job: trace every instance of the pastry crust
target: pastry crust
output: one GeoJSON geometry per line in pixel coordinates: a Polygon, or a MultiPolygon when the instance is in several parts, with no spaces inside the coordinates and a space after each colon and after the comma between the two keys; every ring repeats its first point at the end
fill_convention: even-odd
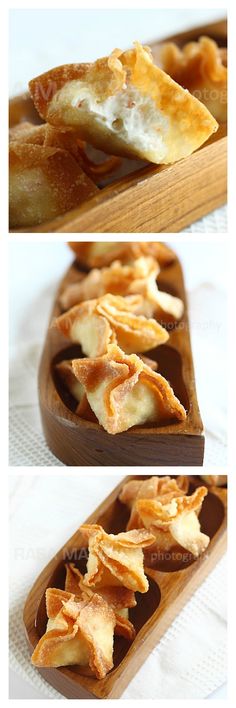
{"type": "Polygon", "coordinates": [[[227,121],[227,50],[219,48],[214,40],[206,36],[199,38],[198,42],[189,42],[180,50],[176,44],[170,42],[163,45],[161,56],[161,65],[164,71],[168,73],[173,79],[186,89],[204,104],[216,119],[220,123],[227,121]]]}
{"type": "Polygon", "coordinates": [[[152,256],[158,263],[161,268],[170,265],[176,258],[175,253],[167,246],[160,242],[122,242],[118,243],[106,242],[79,242],[75,241],[68,244],[75,254],[79,263],[88,268],[99,268],[110,265],[113,261],[118,259],[124,264],[130,264],[136,259],[142,256],[152,256]]]}
{"type": "Polygon", "coordinates": [[[104,174],[106,175],[115,170],[120,163],[120,158],[114,157],[110,157],[99,163],[94,163],[88,156],[86,152],[86,143],[80,139],[76,132],[72,130],[60,130],[46,123],[37,126],[29,122],[22,122],[11,128],[9,132],[9,142],[15,141],[27,144],[43,145],[46,147],[55,147],[65,150],[71,154],[76,160],[85,173],[96,183],[97,179],[104,174]]]}
{"type": "Polygon", "coordinates": [[[95,591],[107,586],[123,586],[135,592],[145,593],[148,589],[148,581],[144,573],[142,548],[150,546],[154,540],[154,536],[149,532],[144,529],[137,530],[116,534],[107,534],[101,526],[94,524],[84,524],[80,529],[83,534],[89,543],[89,556],[87,566],[87,572],[84,577],[84,584],[95,589],[95,591]]]}
{"type": "Polygon", "coordinates": [[[33,665],[41,667],[55,667],[76,664],[88,666],[98,679],[104,678],[113,665],[113,644],[114,630],[116,621],[114,612],[100,595],[94,594],[89,600],[78,602],[72,593],[68,600],[68,593],[54,589],[53,604],[57,595],[57,602],[60,609],[57,614],[51,607],[51,600],[50,595],[53,590],[49,588],[46,592],[46,605],[49,612],[49,622],[46,632],[39,641],[31,658],[33,665]]]}
{"type": "Polygon", "coordinates": [[[9,219],[11,228],[36,225],[55,217],[77,206],[97,193],[97,189],[95,185],[83,171],[72,155],[65,150],[35,143],[23,143],[17,140],[11,140],[9,150],[9,219]]]}
{"type": "Polygon", "coordinates": [[[84,385],[89,403],[99,422],[111,435],[127,430],[134,425],[140,425],[150,422],[157,425],[164,424],[171,421],[183,421],[186,417],[186,411],[175,395],[167,380],[144,364],[140,358],[134,354],[128,356],[116,345],[109,345],[107,354],[101,357],[73,360],[73,371],[80,382],[84,385]]]}
{"type": "MultiPolygon", "coordinates": [[[[133,591],[121,586],[108,586],[106,587],[102,587],[97,592],[108,604],[114,611],[116,619],[116,623],[114,631],[116,635],[123,636],[131,641],[135,638],[136,632],[134,627],[128,618],[128,612],[129,608],[136,606],[136,599],[133,591]]],[[[84,577],[76,567],[71,563],[66,565],[66,573],[65,590],[69,593],[74,593],[76,596],[86,600],[93,597],[95,590],[84,583],[84,577]]]]}
{"type": "Polygon", "coordinates": [[[139,499],[155,499],[159,501],[163,504],[168,504],[175,498],[188,493],[189,481],[187,476],[178,476],[176,480],[168,476],[154,476],[144,480],[131,480],[124,485],[119,495],[120,501],[128,506],[130,510],[130,517],[127,526],[127,530],[143,527],[143,523],[135,505],[139,499]]]}
{"type": "Polygon", "coordinates": [[[135,504],[136,511],[140,518],[140,523],[154,534],[155,538],[155,546],[158,552],[163,550],[168,551],[177,545],[188,550],[194,557],[198,557],[207,547],[210,540],[208,536],[201,532],[198,517],[204,499],[208,492],[207,487],[198,487],[192,495],[188,496],[173,496],[171,500],[167,503],[160,498],[138,499],[135,504]]]}
{"type": "Polygon", "coordinates": [[[142,315],[136,314],[142,302],[142,297],[134,295],[126,297],[112,295],[108,293],[100,298],[86,301],[75,306],[65,313],[54,320],[52,326],[57,327],[61,333],[72,341],[80,344],[84,354],[93,357],[101,356],[107,352],[109,344],[116,343],[127,353],[144,352],[166,342],[169,336],[167,332],[155,319],[148,319],[142,315]]]}
{"type": "Polygon", "coordinates": [[[59,301],[63,309],[66,310],[83,301],[99,297],[107,293],[124,296],[132,294],[142,294],[142,300],[138,313],[150,317],[156,316],[156,319],[164,323],[171,322],[181,319],[184,308],[183,303],[180,299],[162,291],[159,291],[156,280],[160,270],[158,262],[151,256],[142,256],[129,265],[124,265],[118,260],[113,262],[110,266],[99,269],[92,269],[87,276],[74,283],[68,285],[60,296],[59,301]]]}
{"type": "Polygon", "coordinates": [[[81,138],[110,154],[128,157],[139,157],[155,163],[172,163],[190,154],[209,138],[219,126],[205,106],[158,67],[153,64],[150,50],[137,42],[133,49],[124,52],[116,49],[110,56],[98,60],[93,64],[75,64],[58,67],[32,80],[29,84],[31,96],[41,117],[54,126],[79,130],[81,138]]]}

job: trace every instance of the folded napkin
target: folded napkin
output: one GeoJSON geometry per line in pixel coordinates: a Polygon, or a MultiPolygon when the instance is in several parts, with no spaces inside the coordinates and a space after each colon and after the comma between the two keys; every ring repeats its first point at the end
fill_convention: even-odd
{"type": "MultiPolygon", "coordinates": [[[[85,519],[120,480],[120,476],[91,475],[89,480],[68,474],[60,476],[54,474],[43,476],[13,475],[10,480],[11,488],[10,518],[11,538],[10,566],[11,570],[10,587],[10,667],[29,684],[49,698],[61,698],[60,694],[47,683],[30,663],[30,655],[24,632],[22,614],[26,596],[37,576],[49,560],[85,519]]],[[[226,562],[224,557],[181,611],[161,640],[149,656],[122,695],[123,699],[184,698],[205,698],[224,683],[226,678],[226,562]]]]}

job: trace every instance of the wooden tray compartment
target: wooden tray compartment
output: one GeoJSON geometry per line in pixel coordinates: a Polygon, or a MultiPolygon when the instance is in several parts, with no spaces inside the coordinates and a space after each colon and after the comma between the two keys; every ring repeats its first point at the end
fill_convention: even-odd
{"type": "MultiPolygon", "coordinates": [[[[133,160],[122,160],[122,167],[101,185],[98,194],[80,206],[48,222],[35,227],[19,229],[19,232],[115,233],[139,233],[178,232],[193,222],[226,202],[227,194],[227,124],[221,124],[217,132],[203,146],[190,156],[172,165],[162,165],[158,166],[133,160]]],[[[227,26],[226,19],[218,22],[203,26],[171,36],[151,44],[154,57],[158,61],[161,44],[165,41],[174,40],[181,46],[189,40],[197,40],[202,34],[206,34],[216,40],[220,46],[227,46],[227,26]]],[[[28,120],[38,123],[40,119],[28,94],[24,94],[10,101],[10,126],[23,120],[28,120]]]]}
{"type": "MultiPolygon", "coordinates": [[[[200,415],[197,399],[190,339],[186,295],[180,262],[177,258],[171,265],[162,269],[158,278],[158,284],[160,288],[178,296],[184,301],[185,311],[181,322],[172,328],[167,345],[163,345],[146,353],[158,362],[158,371],[169,380],[177,396],[188,411],[187,420],[157,427],[145,426],[136,426],[125,432],[110,436],[99,424],[80,419],[74,412],[77,403],[61,387],[55,375],[54,364],[65,358],[80,357],[82,353],[79,346],[73,346],[55,329],[49,329],[47,333],[39,371],[39,398],[42,422],[46,440],[52,452],[67,465],[98,465],[104,466],[131,465],[203,465],[204,443],[203,426],[200,415]]],[[[73,282],[78,276],[78,267],[75,262],[69,269],[61,283],[54,304],[50,321],[61,313],[58,301],[58,295],[67,284],[73,282]]]]}
{"type": "MultiPolygon", "coordinates": [[[[66,667],[55,669],[39,669],[42,676],[61,693],[68,698],[119,698],[128,684],[179,612],[216,564],[226,549],[227,507],[227,491],[223,488],[212,487],[204,502],[200,517],[202,531],[208,534],[211,540],[206,552],[197,560],[189,559],[188,564],[179,562],[179,567],[177,571],[171,560],[160,570],[158,566],[149,570],[146,560],[146,571],[149,575],[150,588],[147,594],[136,593],[137,607],[130,611],[130,617],[136,627],[137,635],[132,645],[119,636],[115,638],[114,668],[103,680],[80,674],[79,667],[66,667]]],[[[35,648],[40,636],[45,632],[46,616],[44,595],[47,587],[63,587],[64,575],[64,562],[73,560],[81,570],[85,570],[84,545],[79,529],[60,550],[38,577],[27,598],[24,610],[24,625],[31,652],[35,648]]],[[[117,498],[125,481],[136,478],[144,479],[138,475],[125,478],[91,515],[85,523],[100,523],[108,533],[117,533],[125,529],[129,514],[126,507],[117,498]]],[[[198,476],[191,476],[190,492],[203,483],[198,476]]]]}

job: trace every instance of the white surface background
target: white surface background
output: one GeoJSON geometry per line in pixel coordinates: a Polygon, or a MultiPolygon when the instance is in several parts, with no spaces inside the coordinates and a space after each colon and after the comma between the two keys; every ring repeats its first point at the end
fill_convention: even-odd
{"type": "MultiPolygon", "coordinates": [[[[111,52],[117,46],[123,49],[131,45],[134,40],[147,43],[159,38],[163,38],[177,32],[221,19],[226,15],[226,10],[222,9],[133,9],[75,10],[71,9],[43,10],[11,10],[10,14],[9,81],[10,96],[19,94],[27,89],[28,81],[35,76],[55,66],[67,63],[92,61],[111,52]]],[[[202,233],[210,232],[219,233],[227,231],[227,207],[223,206],[187,228],[186,232],[196,231],[202,233]]]]}
{"type": "MultiPolygon", "coordinates": [[[[23,630],[22,611],[27,594],[39,573],[60,548],[86,518],[110,492],[123,477],[115,472],[115,476],[93,475],[86,479],[72,474],[39,476],[13,475],[10,479],[10,513],[11,535],[10,566],[10,698],[63,698],[42,679],[35,668],[30,665],[28,649],[23,630]]],[[[123,699],[202,698],[226,698],[226,565],[224,557],[206,580],[194,594],[160,641],[122,695],[123,699]]]]}
{"type": "MultiPolygon", "coordinates": [[[[25,243],[10,242],[9,247],[10,291],[10,371],[11,375],[10,418],[11,427],[10,450],[10,464],[15,465],[60,465],[59,461],[47,450],[42,434],[38,407],[37,384],[37,372],[39,359],[58,282],[73,259],[73,255],[64,243],[25,243]]],[[[227,379],[226,320],[226,287],[227,257],[225,242],[220,240],[214,244],[204,238],[204,242],[195,242],[192,236],[190,244],[175,237],[171,244],[179,256],[183,265],[189,298],[190,323],[198,398],[202,417],[205,425],[206,441],[205,464],[218,466],[226,464],[226,437],[227,421],[226,417],[227,379]]]]}

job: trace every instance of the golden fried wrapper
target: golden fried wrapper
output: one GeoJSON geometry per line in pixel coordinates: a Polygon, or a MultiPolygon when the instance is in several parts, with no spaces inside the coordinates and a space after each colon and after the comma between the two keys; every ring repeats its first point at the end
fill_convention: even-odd
{"type": "Polygon", "coordinates": [[[75,375],[85,388],[87,399],[99,422],[111,435],[127,430],[134,425],[142,425],[149,422],[157,425],[164,424],[173,420],[182,421],[186,418],[186,411],[175,395],[171,387],[165,378],[151,369],[139,357],[134,354],[128,356],[116,345],[109,345],[107,354],[100,357],[79,359],[74,360],[72,364],[75,375]]]}
{"type": "Polygon", "coordinates": [[[192,153],[219,127],[205,106],[158,67],[154,65],[150,50],[136,42],[133,49],[123,52],[117,49],[109,56],[98,60],[92,64],[75,64],[58,67],[30,81],[29,86],[32,99],[41,117],[53,126],[61,128],[72,128],[78,131],[82,140],[86,140],[95,147],[111,154],[132,158],[137,157],[156,163],[172,163],[192,153]]]}
{"type": "Polygon", "coordinates": [[[214,40],[206,36],[201,36],[197,42],[193,41],[188,43],[181,49],[174,43],[170,42],[163,45],[161,55],[161,64],[163,69],[178,83],[186,89],[204,104],[217,121],[221,123],[227,121],[227,50],[219,48],[214,40]]]}
{"type": "Polygon", "coordinates": [[[148,589],[148,582],[144,572],[143,563],[143,555],[142,548],[146,547],[151,545],[155,539],[153,535],[144,529],[137,530],[116,534],[107,534],[101,526],[97,525],[84,524],[80,529],[83,534],[88,541],[89,545],[89,555],[87,565],[87,572],[84,577],[84,581],[85,585],[92,587],[99,592],[101,588],[108,586],[123,586],[135,592],[138,591],[144,594],[148,589]]]}
{"type": "Polygon", "coordinates": [[[91,599],[78,602],[72,593],[68,599],[68,592],[49,588],[46,592],[46,605],[50,615],[46,631],[39,641],[33,653],[31,660],[34,665],[40,667],[54,667],[72,665],[88,666],[98,679],[102,679],[113,666],[113,642],[116,620],[114,612],[100,595],[94,594],[91,599]],[[55,602],[60,608],[55,615],[55,602]],[[53,605],[53,611],[50,610],[53,605]]]}
{"type": "Polygon", "coordinates": [[[188,496],[187,495],[174,497],[169,503],[164,503],[160,500],[154,499],[138,499],[136,502],[136,510],[144,527],[152,532],[155,537],[156,548],[160,551],[165,550],[169,550],[177,544],[186,549],[196,558],[207,548],[210,538],[200,530],[200,523],[198,517],[204,498],[208,492],[206,487],[198,487],[192,495],[188,496]]]}
{"type": "Polygon", "coordinates": [[[81,242],[75,241],[68,244],[75,254],[79,262],[84,266],[88,268],[99,268],[110,265],[113,261],[118,259],[122,264],[129,264],[142,256],[151,256],[158,261],[160,267],[165,267],[171,264],[176,258],[174,252],[165,244],[161,242],[110,242],[81,242]]]}
{"type": "Polygon", "coordinates": [[[158,289],[157,282],[157,278],[160,268],[157,261],[151,256],[142,256],[129,265],[122,264],[121,261],[114,261],[110,266],[99,269],[93,269],[85,277],[74,283],[67,285],[60,297],[60,304],[64,310],[66,310],[83,301],[100,297],[107,293],[124,296],[135,294],[139,294],[143,296],[137,313],[150,317],[154,316],[159,320],[178,320],[182,317],[184,308],[182,301],[180,299],[158,289]]]}
{"type": "Polygon", "coordinates": [[[153,319],[148,319],[142,315],[137,315],[136,312],[140,305],[141,297],[137,295],[124,297],[107,294],[99,298],[87,301],[75,306],[65,313],[54,320],[53,326],[58,328],[61,333],[72,341],[80,344],[84,353],[91,357],[97,357],[106,353],[110,343],[116,342],[127,353],[144,352],[166,342],[169,336],[165,329],[153,319]]]}

